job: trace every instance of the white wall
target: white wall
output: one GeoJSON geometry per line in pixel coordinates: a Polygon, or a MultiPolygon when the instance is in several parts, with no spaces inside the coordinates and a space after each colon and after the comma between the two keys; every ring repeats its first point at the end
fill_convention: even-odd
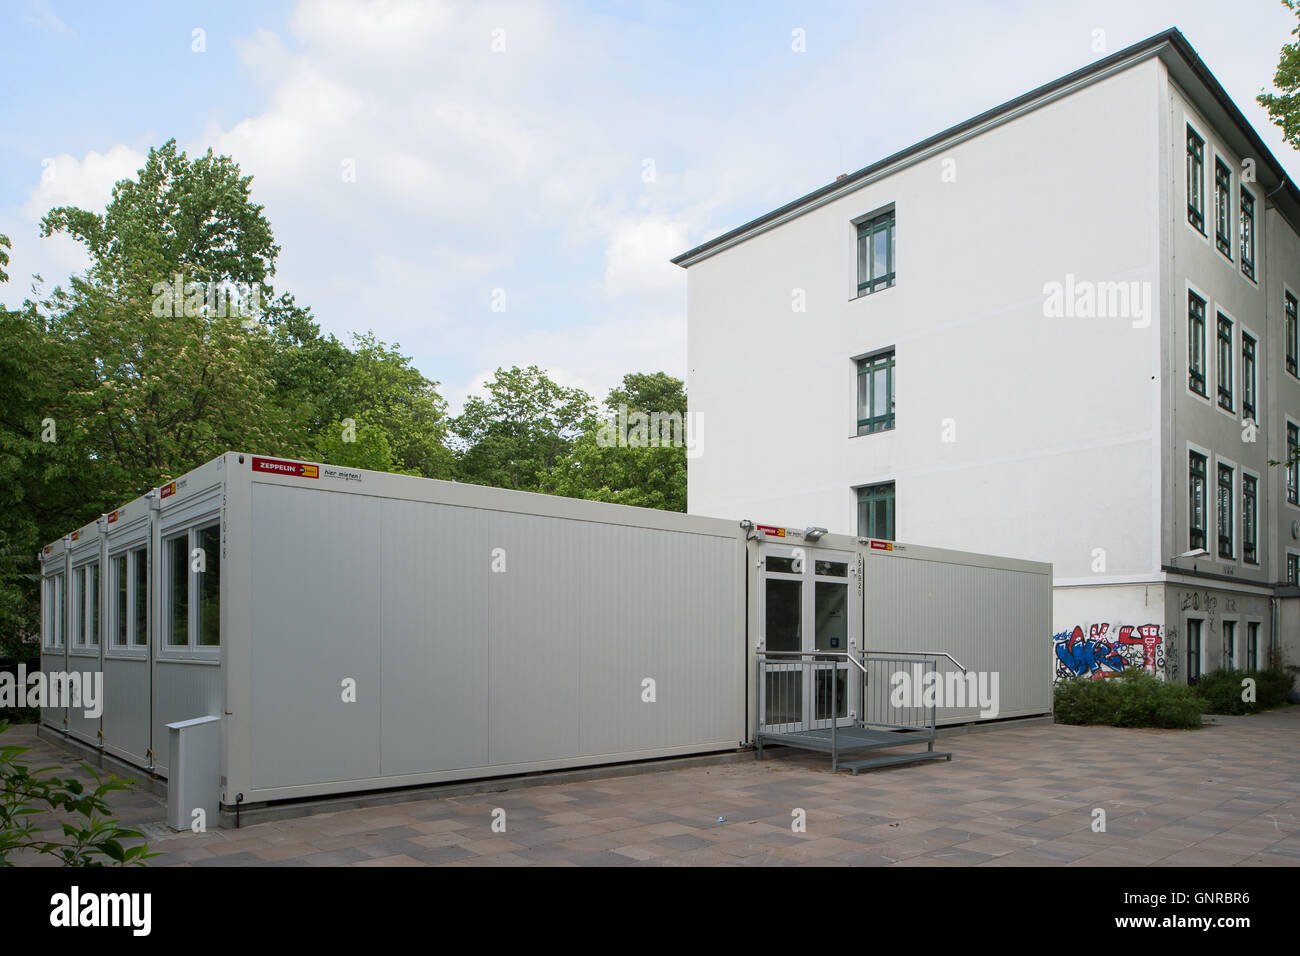
{"type": "Polygon", "coordinates": [[[1053,562],[1057,581],[1149,574],[1157,560],[1153,462],[1158,453],[1158,323],[1136,329],[1132,318],[1045,318],[1044,284],[1055,280],[1158,282],[1158,62],[1150,60],[931,157],[689,267],[688,347],[690,408],[705,418],[703,454],[689,463],[689,511],[856,533],[856,486],[893,479],[897,488],[897,536],[900,540],[1053,562]],[[855,218],[892,203],[898,212],[896,287],[856,299],[855,218]],[[894,431],[856,438],[856,356],[892,345],[897,353],[897,427],[894,431]],[[957,442],[941,441],[944,419],[954,419],[957,442]],[[806,291],[807,312],[791,310],[796,288],[806,291]],[[956,182],[943,181],[944,161],[953,159],[956,182]],[[1093,570],[1097,548],[1105,550],[1105,573],[1093,570]]]}

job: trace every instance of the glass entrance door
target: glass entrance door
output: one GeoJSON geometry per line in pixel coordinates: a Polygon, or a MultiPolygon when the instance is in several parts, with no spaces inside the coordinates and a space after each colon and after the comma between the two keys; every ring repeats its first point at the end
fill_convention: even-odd
{"type": "Polygon", "coordinates": [[[851,587],[851,572],[856,558],[850,554],[766,543],[760,547],[763,638],[767,658],[766,675],[763,687],[765,724],[772,732],[786,732],[829,727],[834,719],[842,726],[849,723],[857,684],[850,679],[849,664],[842,655],[849,649],[851,606],[857,592],[851,587]]]}

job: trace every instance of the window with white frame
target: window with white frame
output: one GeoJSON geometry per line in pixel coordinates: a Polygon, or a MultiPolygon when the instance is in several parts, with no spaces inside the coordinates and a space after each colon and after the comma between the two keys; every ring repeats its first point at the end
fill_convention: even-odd
{"type": "Polygon", "coordinates": [[[1218,470],[1218,556],[1224,558],[1231,558],[1235,556],[1233,537],[1233,529],[1235,510],[1233,505],[1234,495],[1234,468],[1219,462],[1218,470]]]}
{"type": "Polygon", "coordinates": [[[115,648],[147,647],[148,624],[148,601],[147,550],[141,547],[121,552],[110,558],[110,593],[111,597],[110,624],[111,646],[115,648]]]}
{"type": "Polygon", "coordinates": [[[166,536],[163,542],[163,588],[164,592],[163,643],[169,649],[215,648],[220,645],[220,524],[213,523],[166,536]]]}
{"type": "Polygon", "coordinates": [[[1194,293],[1188,292],[1188,341],[1189,389],[1203,397],[1207,396],[1205,357],[1206,350],[1205,333],[1205,301],[1194,293]]]}
{"type": "Polygon", "coordinates": [[[1257,489],[1258,479],[1254,476],[1243,473],[1242,480],[1242,492],[1243,506],[1242,510],[1243,524],[1242,532],[1243,560],[1250,564],[1258,564],[1258,493],[1257,489]]]}
{"type": "Polygon", "coordinates": [[[1221,312],[1217,315],[1217,346],[1218,364],[1217,399],[1220,407],[1233,412],[1234,402],[1232,373],[1233,367],[1233,321],[1221,312]]]}
{"type": "Polygon", "coordinates": [[[1250,192],[1243,187],[1240,196],[1240,243],[1241,271],[1245,276],[1253,281],[1255,277],[1255,230],[1254,199],[1250,192]]]}
{"type": "Polygon", "coordinates": [[[1242,411],[1244,419],[1258,423],[1256,407],[1256,390],[1257,386],[1256,365],[1256,341],[1254,337],[1243,331],[1241,335],[1242,377],[1241,385],[1242,389],[1242,411]]]}
{"type": "Polygon", "coordinates": [[[1193,451],[1189,455],[1189,549],[1206,548],[1207,523],[1206,518],[1206,500],[1207,460],[1206,456],[1193,451]]]}
{"type": "Polygon", "coordinates": [[[88,563],[74,569],[73,574],[72,613],[74,647],[90,649],[99,645],[100,607],[99,595],[100,569],[98,561],[88,563]]]}
{"type": "Polygon", "coordinates": [[[62,648],[65,643],[65,581],[63,573],[47,576],[44,582],[45,600],[44,630],[46,646],[50,648],[62,648]]]}
{"type": "Polygon", "coordinates": [[[1186,189],[1188,222],[1200,232],[1204,233],[1204,195],[1203,191],[1204,163],[1204,140],[1188,125],[1186,129],[1186,189]]]}
{"type": "Polygon", "coordinates": [[[1216,245],[1220,252],[1232,259],[1231,214],[1231,172],[1226,164],[1216,156],[1215,161],[1215,205],[1216,245]]]}

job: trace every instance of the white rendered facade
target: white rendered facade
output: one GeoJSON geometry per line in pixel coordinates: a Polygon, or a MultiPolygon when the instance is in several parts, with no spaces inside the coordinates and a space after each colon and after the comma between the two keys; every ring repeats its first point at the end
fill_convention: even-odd
{"type": "Polygon", "coordinates": [[[1052,562],[1055,582],[1054,631],[1086,673],[1113,674],[1115,654],[1175,678],[1232,664],[1265,663],[1274,631],[1286,659],[1300,662],[1286,553],[1300,551],[1291,529],[1300,505],[1288,503],[1285,469],[1267,464],[1286,457],[1287,419],[1300,426],[1300,378],[1286,370],[1285,294],[1300,296],[1300,195],[1182,37],[1172,30],[1002,106],[684,254],[675,261],[688,269],[688,356],[691,411],[705,418],[707,441],[689,464],[689,509],[693,514],[745,514],[763,522],[817,521],[831,530],[1052,562]],[[893,218],[892,285],[859,295],[858,223],[893,218]],[[863,435],[858,390],[860,360],[892,353],[892,421],[863,435]],[[1189,292],[1205,302],[1204,398],[1189,386],[1189,292]],[[1186,151],[1188,125],[1204,143],[1201,182],[1204,234],[1189,224],[1186,151]],[[1205,455],[1204,557],[1192,552],[1189,453],[1205,455]],[[893,514],[888,534],[858,521],[859,488],[892,486],[893,514]],[[1225,409],[1218,400],[1219,315],[1226,321],[1232,372],[1225,409]],[[1229,539],[1221,558],[1216,503],[1220,465],[1229,480],[1229,539]],[[1255,432],[1243,425],[1246,344],[1253,345],[1255,432]],[[1253,203],[1252,269],[1242,265],[1241,189],[1253,203]],[[1254,481],[1255,562],[1246,553],[1245,478],[1254,481]],[[1227,220],[1215,216],[1216,158],[1229,173],[1227,220]],[[1216,223],[1229,231],[1226,254],[1216,244],[1216,223]],[[1199,631],[1199,654],[1187,647],[1199,631]]]}

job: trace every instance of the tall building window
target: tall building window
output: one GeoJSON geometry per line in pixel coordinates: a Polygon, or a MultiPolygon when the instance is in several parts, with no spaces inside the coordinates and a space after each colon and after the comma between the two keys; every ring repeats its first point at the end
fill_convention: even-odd
{"type": "Polygon", "coordinates": [[[1295,585],[1300,584],[1300,555],[1293,553],[1287,553],[1286,585],[1295,585]]]}
{"type": "Polygon", "coordinates": [[[1205,352],[1205,301],[1193,293],[1189,292],[1188,333],[1189,388],[1198,394],[1206,397],[1205,352]]]}
{"type": "Polygon", "coordinates": [[[1201,657],[1202,621],[1198,619],[1189,619],[1187,623],[1188,630],[1187,651],[1187,674],[1189,683],[1194,683],[1201,675],[1201,657]]]}
{"type": "Polygon", "coordinates": [[[1216,157],[1215,162],[1215,200],[1216,246],[1227,258],[1232,259],[1232,244],[1230,232],[1231,200],[1231,172],[1223,162],[1216,157]]]}
{"type": "Polygon", "coordinates": [[[1234,491],[1234,469],[1230,466],[1220,463],[1218,467],[1218,507],[1217,511],[1218,555],[1223,558],[1231,558],[1235,556],[1233,537],[1233,527],[1235,515],[1235,509],[1233,505],[1234,491]]]}
{"type": "Polygon", "coordinates": [[[1296,461],[1300,442],[1300,427],[1288,422],[1286,430],[1288,455],[1286,467],[1287,489],[1287,501],[1292,504],[1300,504],[1300,462],[1296,461]]]}
{"type": "Polygon", "coordinates": [[[1187,214],[1189,223],[1199,231],[1204,233],[1204,201],[1203,188],[1204,162],[1203,158],[1204,140],[1188,126],[1186,132],[1186,170],[1187,214]]]}
{"type": "Polygon", "coordinates": [[[858,536],[891,541],[895,539],[895,486],[893,482],[858,488],[858,536]]]}
{"type": "Polygon", "coordinates": [[[1241,336],[1242,346],[1242,408],[1243,418],[1257,423],[1256,410],[1256,340],[1251,336],[1243,331],[1241,336]]]}
{"type": "Polygon", "coordinates": [[[1253,280],[1255,279],[1254,260],[1255,250],[1254,205],[1253,197],[1246,189],[1242,188],[1240,203],[1240,234],[1241,268],[1244,275],[1253,280]]]}
{"type": "Polygon", "coordinates": [[[1234,621],[1224,620],[1222,624],[1224,645],[1223,650],[1223,670],[1235,670],[1237,661],[1236,652],[1236,633],[1234,621]]]}
{"type": "Polygon", "coordinates": [[[1206,480],[1207,460],[1205,456],[1194,452],[1189,452],[1189,497],[1190,511],[1189,530],[1189,549],[1205,548],[1207,528],[1206,521],[1206,480]]]}
{"type": "Polygon", "coordinates": [[[895,353],[890,352],[858,361],[858,436],[895,428],[895,353]]]}
{"type": "Polygon", "coordinates": [[[1220,312],[1217,318],[1217,341],[1218,371],[1217,394],[1219,406],[1229,411],[1234,408],[1232,374],[1233,365],[1232,330],[1232,321],[1220,312]]]}
{"type": "Polygon", "coordinates": [[[1287,371],[1293,375],[1298,375],[1298,354],[1300,350],[1298,343],[1297,300],[1288,292],[1285,296],[1285,366],[1287,371]]]}
{"type": "Polygon", "coordinates": [[[895,260],[896,228],[895,213],[892,209],[888,212],[858,225],[858,291],[860,295],[891,287],[895,281],[895,260]]]}
{"type": "Polygon", "coordinates": [[[1243,506],[1243,559],[1246,563],[1258,564],[1257,542],[1258,532],[1257,477],[1243,474],[1242,484],[1243,506]]]}
{"type": "Polygon", "coordinates": [[[1260,626],[1258,622],[1249,622],[1247,626],[1246,669],[1252,671],[1258,670],[1258,639],[1260,626]]]}

